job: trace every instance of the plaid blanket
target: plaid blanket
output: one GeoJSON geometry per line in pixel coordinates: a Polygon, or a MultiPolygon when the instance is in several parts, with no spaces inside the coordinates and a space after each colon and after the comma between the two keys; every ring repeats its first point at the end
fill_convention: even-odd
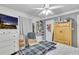
{"type": "Polygon", "coordinates": [[[21,51],[24,55],[42,55],[49,51],[50,50],[52,50],[56,48],[55,46],[56,44],[55,43],[44,41],[46,42],[41,42],[38,44],[33,46],[27,47],[21,51]]]}

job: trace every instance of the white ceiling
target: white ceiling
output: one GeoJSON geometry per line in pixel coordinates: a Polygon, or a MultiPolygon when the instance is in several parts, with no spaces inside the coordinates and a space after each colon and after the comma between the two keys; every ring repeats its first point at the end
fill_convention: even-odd
{"type": "MultiPolygon", "coordinates": [[[[1,6],[9,7],[10,8],[23,12],[28,14],[29,15],[41,18],[43,18],[43,16],[39,16],[39,12],[42,12],[40,11],[31,9],[34,8],[39,8],[44,6],[44,4],[1,4],[1,6]]],[[[59,14],[70,11],[74,10],[79,9],[79,4],[50,4],[50,8],[52,6],[60,6],[58,5],[63,6],[65,7],[57,9],[52,10],[53,13],[54,11],[54,14],[53,15],[49,15],[49,16],[53,16],[59,14]]]]}

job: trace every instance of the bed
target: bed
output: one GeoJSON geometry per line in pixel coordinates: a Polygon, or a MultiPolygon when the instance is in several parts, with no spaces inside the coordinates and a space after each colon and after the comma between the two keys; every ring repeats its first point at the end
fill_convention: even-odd
{"type": "Polygon", "coordinates": [[[26,47],[20,51],[19,51],[21,55],[43,55],[47,53],[48,51],[56,49],[55,45],[57,45],[55,43],[46,41],[40,41],[39,44],[31,45],[33,46],[26,47]]]}

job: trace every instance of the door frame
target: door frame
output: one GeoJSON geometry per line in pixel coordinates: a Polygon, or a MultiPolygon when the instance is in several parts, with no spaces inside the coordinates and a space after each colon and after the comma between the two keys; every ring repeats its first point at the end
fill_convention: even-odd
{"type": "Polygon", "coordinates": [[[79,15],[77,15],[77,47],[79,47],[79,15]]]}

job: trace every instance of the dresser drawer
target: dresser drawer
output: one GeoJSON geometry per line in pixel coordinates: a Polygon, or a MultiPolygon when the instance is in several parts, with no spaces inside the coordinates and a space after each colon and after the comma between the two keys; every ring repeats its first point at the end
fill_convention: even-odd
{"type": "Polygon", "coordinates": [[[10,54],[10,48],[11,50],[10,46],[7,46],[0,48],[0,55],[3,55],[10,54]]]}
{"type": "Polygon", "coordinates": [[[6,41],[0,41],[0,47],[2,47],[10,45],[10,41],[8,40],[6,41]]]}

